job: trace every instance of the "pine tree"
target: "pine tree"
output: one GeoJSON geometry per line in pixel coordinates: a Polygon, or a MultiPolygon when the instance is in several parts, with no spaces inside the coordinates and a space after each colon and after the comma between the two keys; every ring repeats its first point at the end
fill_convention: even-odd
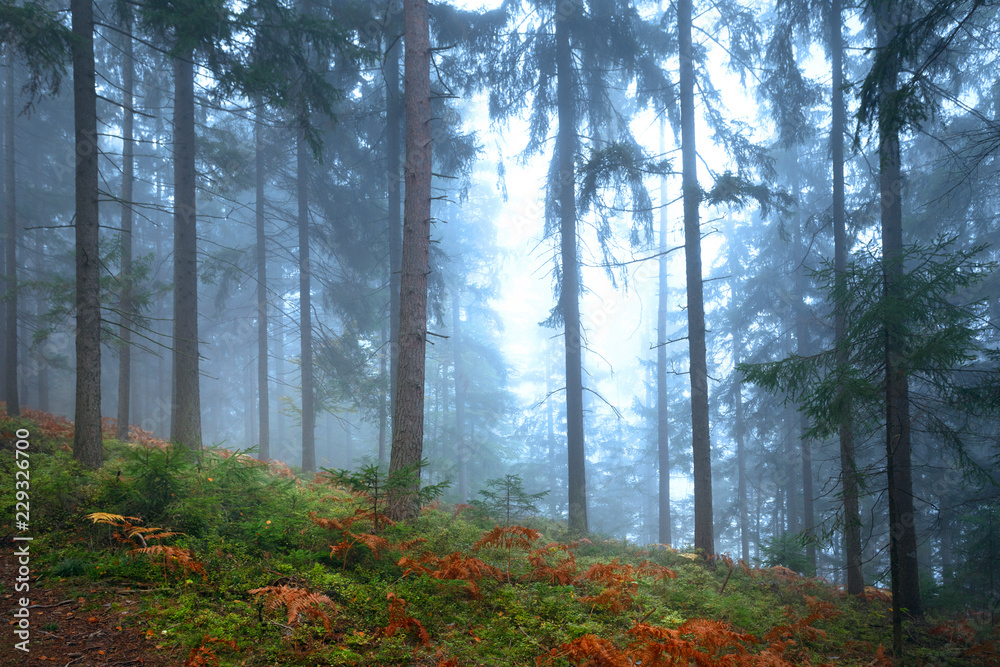
{"type": "Polygon", "coordinates": [[[100,268],[98,198],[98,145],[94,53],[93,0],[72,0],[71,7],[73,32],[77,39],[73,43],[74,119],[76,146],[76,218],[75,222],[77,335],[76,340],[76,401],[73,457],[92,468],[100,467],[103,457],[101,418],[100,268]]]}
{"type": "Polygon", "coordinates": [[[122,5],[120,18],[122,31],[122,100],[123,114],[122,137],[123,141],[121,206],[120,259],[122,285],[119,303],[120,319],[119,335],[120,340],[116,438],[121,441],[127,441],[129,437],[129,427],[132,411],[130,402],[131,394],[131,363],[132,359],[131,336],[134,319],[132,300],[133,283],[132,277],[134,182],[134,79],[135,69],[132,30],[133,21],[131,9],[126,5],[122,5]]]}
{"type": "MultiPolygon", "coordinates": [[[[405,189],[400,287],[399,358],[390,466],[390,474],[416,466],[422,460],[426,332],[427,328],[427,279],[429,268],[431,181],[431,118],[429,6],[428,0],[404,0],[404,86],[406,159],[404,171],[405,189]]],[[[418,467],[413,489],[398,490],[390,502],[390,516],[395,520],[414,520],[420,511],[418,467]]]]}
{"type": "Polygon", "coordinates": [[[678,0],[678,28],[680,52],[680,90],[684,218],[688,326],[690,366],[695,526],[694,546],[707,558],[715,554],[712,497],[711,452],[709,416],[703,285],[701,254],[701,232],[698,213],[700,194],[697,178],[697,165],[694,94],[694,58],[692,40],[692,0],[678,0]]]}

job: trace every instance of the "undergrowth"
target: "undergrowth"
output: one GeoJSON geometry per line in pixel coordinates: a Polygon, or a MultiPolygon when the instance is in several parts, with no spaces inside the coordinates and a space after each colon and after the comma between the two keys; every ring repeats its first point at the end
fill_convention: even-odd
{"type": "MultiPolygon", "coordinates": [[[[658,546],[643,549],[619,541],[570,538],[562,526],[534,517],[530,527],[489,521],[486,513],[429,504],[414,526],[396,525],[385,516],[374,486],[345,474],[322,473],[311,479],[296,477],[282,464],[262,463],[237,452],[205,449],[198,456],[140,433],[132,444],[106,440],[106,465],[96,473],[78,468],[69,457],[70,424],[50,417],[1,421],[0,467],[12,479],[15,462],[10,437],[22,425],[32,432],[32,515],[40,582],[149,589],[143,615],[131,619],[149,636],[150,650],[177,651],[191,666],[340,665],[484,665],[646,667],[890,666],[883,647],[891,643],[889,605],[882,590],[849,600],[836,588],[781,567],[759,569],[723,556],[708,564],[699,556],[658,546]]],[[[999,636],[983,619],[945,618],[908,629],[906,666],[1000,666],[999,636]]],[[[1,536],[13,536],[13,484],[0,488],[1,536]]],[[[372,468],[362,480],[380,479],[372,468]]]]}

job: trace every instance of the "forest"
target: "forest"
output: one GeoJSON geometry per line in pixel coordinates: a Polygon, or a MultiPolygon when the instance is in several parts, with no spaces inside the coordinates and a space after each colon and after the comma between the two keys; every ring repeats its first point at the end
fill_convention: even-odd
{"type": "Polygon", "coordinates": [[[0,535],[13,554],[0,569],[0,597],[9,626],[0,664],[121,665],[549,665],[726,667],[1000,665],[1000,69],[1000,1],[982,0],[72,0],[2,0],[0,250],[0,535]]]}

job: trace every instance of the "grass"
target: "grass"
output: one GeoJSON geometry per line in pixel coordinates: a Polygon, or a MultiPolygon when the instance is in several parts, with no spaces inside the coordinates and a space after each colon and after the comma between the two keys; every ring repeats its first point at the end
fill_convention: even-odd
{"type": "MultiPolygon", "coordinates": [[[[0,421],[5,440],[0,466],[13,479],[14,457],[7,436],[21,424],[36,434],[31,453],[34,568],[48,581],[82,591],[102,586],[147,589],[140,620],[128,615],[122,623],[143,623],[151,644],[187,656],[189,665],[304,665],[681,665],[687,666],[890,665],[878,647],[891,645],[889,604],[880,593],[849,599],[832,586],[778,569],[754,569],[720,558],[709,563],[695,554],[595,538],[571,543],[562,525],[535,518],[529,527],[500,528],[488,520],[435,503],[425,507],[416,525],[387,526],[376,535],[365,497],[337,486],[325,475],[303,481],[284,469],[219,450],[205,450],[199,457],[148,438],[144,446],[106,440],[106,465],[96,472],[81,470],[69,457],[64,424],[48,431],[43,423],[0,421]],[[86,520],[93,511],[122,519],[86,520]],[[157,538],[155,528],[182,534],[157,538]]],[[[995,628],[971,626],[961,619],[938,618],[932,623],[908,626],[905,665],[1000,665],[995,628]]],[[[12,483],[0,490],[5,523],[13,517],[12,483]]]]}

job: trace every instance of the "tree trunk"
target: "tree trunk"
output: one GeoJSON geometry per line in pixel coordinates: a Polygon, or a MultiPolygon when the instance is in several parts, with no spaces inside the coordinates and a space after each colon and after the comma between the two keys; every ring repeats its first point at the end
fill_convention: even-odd
{"type": "Polygon", "coordinates": [[[400,97],[399,93],[400,25],[397,11],[388,20],[387,37],[389,41],[384,68],[386,88],[386,155],[387,225],[389,260],[389,370],[390,383],[389,392],[390,399],[389,414],[395,416],[396,387],[398,376],[399,347],[400,279],[402,237],[401,184],[400,174],[401,160],[400,138],[401,122],[400,97]]]}
{"type": "Polygon", "coordinates": [[[547,344],[545,348],[545,367],[546,399],[545,403],[546,417],[546,435],[548,454],[547,474],[548,478],[550,516],[555,520],[558,516],[559,509],[557,500],[556,487],[557,446],[555,432],[556,409],[553,398],[552,376],[555,369],[553,365],[553,349],[547,344]]]}
{"type": "MultiPolygon", "coordinates": [[[[832,96],[831,149],[832,156],[833,218],[835,254],[836,290],[839,295],[844,293],[843,282],[847,264],[848,246],[846,227],[843,138],[844,134],[844,98],[842,89],[843,75],[842,0],[833,0],[831,12],[832,96]]],[[[841,467],[841,488],[843,507],[845,568],[846,572],[846,587],[848,595],[861,595],[864,587],[861,553],[861,531],[858,502],[858,488],[852,415],[850,407],[843,398],[844,411],[839,428],[839,444],[841,467]]],[[[848,363],[849,351],[844,344],[846,320],[842,307],[838,303],[835,315],[835,341],[837,364],[844,367],[848,363]]]]}
{"type": "MultiPolygon", "coordinates": [[[[658,476],[658,534],[657,541],[661,544],[672,545],[671,525],[669,438],[666,343],[667,297],[668,297],[667,240],[668,217],[667,212],[667,176],[660,176],[660,190],[658,280],[657,343],[656,383],[658,476]]],[[[660,153],[665,155],[665,118],[660,119],[660,153]]]]}
{"type": "MultiPolygon", "coordinates": [[[[885,321],[885,362],[886,438],[890,541],[890,564],[893,604],[893,644],[895,653],[900,657],[902,648],[902,612],[914,617],[922,617],[917,560],[917,549],[910,463],[911,455],[908,383],[903,357],[905,344],[904,333],[900,324],[902,281],[904,277],[899,132],[895,104],[898,72],[891,66],[882,75],[879,87],[879,108],[880,208],[881,216],[884,306],[891,315],[885,321]]],[[[886,49],[896,31],[899,10],[893,3],[884,2],[877,9],[876,25],[879,50],[886,49]]]]}
{"type": "Polygon", "coordinates": [[[939,546],[939,550],[941,565],[941,578],[944,586],[950,586],[954,581],[954,573],[952,539],[952,514],[950,511],[938,510],[939,537],[940,541],[939,546]]]}
{"type": "MultiPolygon", "coordinates": [[[[44,412],[49,412],[49,393],[50,385],[48,360],[44,354],[39,354],[37,358],[38,388],[38,402],[36,408],[44,412]]],[[[45,247],[45,231],[41,228],[35,228],[35,267],[37,280],[45,280],[47,271],[45,247]]],[[[35,300],[35,309],[37,321],[42,322],[46,309],[46,302],[44,298],[40,297],[35,300]]]]}
{"type": "MultiPolygon", "coordinates": [[[[567,17],[558,14],[555,18],[556,32],[557,103],[558,125],[557,145],[559,173],[558,194],[560,218],[562,282],[561,289],[561,303],[564,321],[566,378],[568,482],[568,523],[570,531],[579,534],[588,533],[586,478],[586,467],[583,416],[582,359],[582,336],[579,306],[580,279],[577,244],[574,161],[576,138],[576,122],[574,101],[572,52],[567,17]]],[[[580,11],[577,6],[571,4],[568,11],[580,11]]]]}
{"type": "MultiPolygon", "coordinates": [[[[799,212],[794,220],[793,241],[793,254],[797,264],[794,277],[795,296],[793,301],[795,310],[795,330],[797,354],[801,357],[808,357],[811,353],[808,336],[807,317],[805,298],[804,251],[802,243],[802,226],[805,218],[799,212]]],[[[802,530],[809,538],[813,538],[815,524],[811,445],[806,435],[809,425],[807,416],[800,411],[798,417],[802,483],[802,530]]],[[[806,556],[811,568],[810,575],[815,576],[817,564],[816,546],[814,540],[810,539],[806,544],[806,556]]],[[[798,160],[796,151],[794,167],[798,175],[798,160]]],[[[798,198],[800,193],[796,177],[795,193],[798,198]]]]}
{"type": "Polygon", "coordinates": [[[378,461],[380,465],[387,462],[387,453],[386,449],[389,394],[391,390],[391,385],[385,386],[388,373],[389,340],[388,325],[384,322],[380,332],[380,378],[382,385],[379,392],[378,418],[378,461]]]}
{"type": "Polygon", "coordinates": [[[122,47],[123,140],[121,210],[121,272],[122,289],[119,307],[121,325],[119,331],[121,342],[119,357],[118,397],[116,438],[123,442],[128,440],[131,417],[131,329],[134,319],[132,312],[132,230],[133,224],[134,132],[134,70],[131,9],[125,8],[126,15],[122,19],[122,47]]]}
{"type": "MultiPolygon", "coordinates": [[[[427,299],[429,264],[431,189],[431,145],[429,0],[404,0],[405,46],[405,94],[406,142],[404,221],[400,284],[399,356],[390,468],[390,473],[412,466],[418,466],[422,459],[427,299]]],[[[390,516],[396,520],[414,520],[419,514],[419,469],[412,489],[395,494],[390,503],[390,516]]]]}
{"type": "Polygon", "coordinates": [[[707,362],[700,239],[699,206],[700,192],[697,179],[694,91],[694,78],[692,33],[692,0],[678,0],[678,17],[680,61],[679,76],[682,134],[682,171],[687,294],[688,333],[690,364],[695,530],[694,545],[706,558],[714,555],[714,538],[707,368],[707,362]]]}
{"type": "Polygon", "coordinates": [[[459,501],[463,503],[468,502],[467,461],[468,450],[465,438],[465,409],[467,376],[465,375],[462,355],[461,322],[460,313],[461,309],[458,289],[457,285],[453,290],[452,302],[453,336],[452,341],[454,357],[455,410],[456,429],[455,438],[458,469],[458,483],[459,501]]]}
{"type": "Polygon", "coordinates": [[[200,381],[199,370],[197,244],[195,169],[195,113],[193,52],[186,52],[174,58],[175,87],[174,106],[174,258],[173,343],[174,347],[172,376],[174,389],[171,429],[171,439],[194,449],[201,448],[200,381]]]}
{"type": "MultiPolygon", "coordinates": [[[[4,385],[4,397],[8,416],[19,416],[19,399],[18,382],[19,376],[18,353],[18,296],[16,248],[18,240],[18,231],[16,213],[16,202],[15,115],[15,71],[12,50],[8,47],[6,59],[7,78],[5,120],[5,195],[6,239],[5,250],[6,286],[5,311],[6,320],[5,335],[5,357],[6,371],[4,385]]],[[[90,71],[93,78],[92,36],[90,46],[91,60],[90,71]]],[[[76,72],[77,56],[74,49],[74,72],[76,72]]],[[[79,49],[86,51],[86,45],[80,45],[79,49]]],[[[86,76],[81,70],[81,77],[86,76]]],[[[95,134],[91,139],[97,139],[95,134]]]]}
{"type": "Polygon", "coordinates": [[[76,337],[76,392],[73,454],[75,459],[92,468],[99,468],[104,460],[101,424],[100,270],[98,196],[98,144],[93,31],[93,0],[71,0],[72,28],[75,37],[72,52],[76,154],[75,197],[76,291],[77,328],[76,337]]]}
{"type": "MultiPolygon", "coordinates": [[[[749,546],[749,530],[746,466],[745,435],[746,429],[744,417],[742,397],[742,376],[738,372],[734,374],[733,390],[733,410],[734,414],[733,435],[736,445],[737,467],[737,499],[741,544],[741,558],[745,563],[750,563],[749,546]]],[[[733,281],[730,293],[737,294],[736,280],[742,273],[735,250],[735,225],[731,222],[729,230],[729,271],[733,281]]],[[[742,362],[742,340],[735,316],[730,319],[734,368],[742,362]]]]}
{"type": "Polygon", "coordinates": [[[309,147],[302,131],[297,139],[297,192],[298,214],[299,266],[300,345],[301,401],[302,445],[302,459],[301,464],[303,472],[314,472],[316,467],[315,454],[315,425],[316,415],[314,393],[312,350],[310,240],[309,217],[309,172],[310,162],[309,147]]]}
{"type": "MultiPolygon", "coordinates": [[[[296,152],[297,176],[297,199],[298,213],[297,218],[299,251],[300,356],[301,400],[301,420],[302,428],[301,465],[303,473],[313,472],[316,468],[315,439],[316,417],[313,367],[311,293],[310,229],[309,206],[309,196],[311,156],[304,129],[300,129],[297,138],[296,152]]],[[[307,16],[311,11],[311,0],[300,0],[300,12],[307,16]]]]}
{"type": "Polygon", "coordinates": [[[257,284],[256,295],[257,317],[257,379],[259,447],[258,456],[259,460],[267,460],[271,457],[270,448],[269,389],[268,378],[268,323],[267,276],[265,220],[265,183],[266,183],[263,134],[264,128],[262,120],[263,104],[258,101],[259,109],[255,117],[255,207],[257,284]]]}

